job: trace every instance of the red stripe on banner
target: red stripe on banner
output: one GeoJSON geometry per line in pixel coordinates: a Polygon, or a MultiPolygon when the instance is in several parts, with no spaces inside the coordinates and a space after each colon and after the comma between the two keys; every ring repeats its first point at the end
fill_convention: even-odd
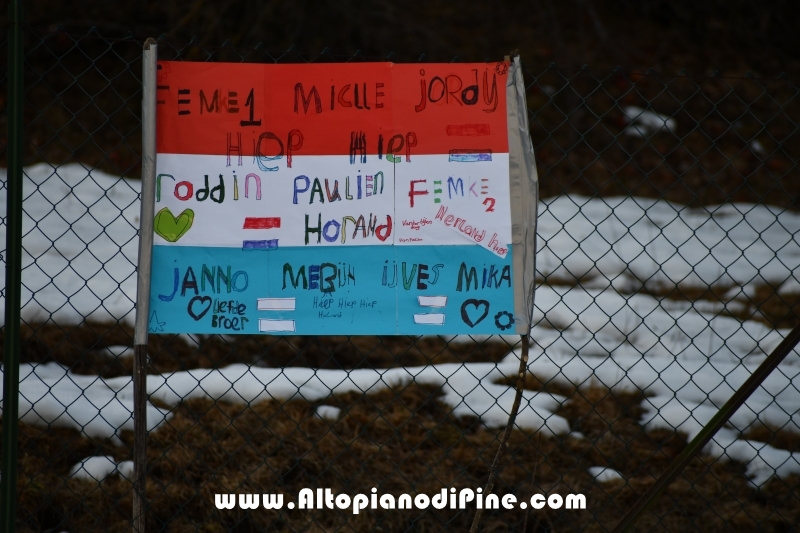
{"type": "Polygon", "coordinates": [[[281,217],[246,217],[243,225],[243,229],[264,229],[281,228],[281,217]]]}
{"type": "Polygon", "coordinates": [[[266,166],[291,165],[291,157],[310,155],[348,155],[358,164],[368,155],[392,161],[413,161],[414,155],[447,154],[454,148],[488,149],[495,153],[507,153],[506,87],[508,63],[438,64],[351,63],[345,64],[248,64],[164,61],[159,63],[159,100],[165,102],[157,107],[157,152],[164,153],[225,155],[233,161],[261,156],[266,166]],[[453,135],[458,135],[458,145],[453,145],[453,135]]]}

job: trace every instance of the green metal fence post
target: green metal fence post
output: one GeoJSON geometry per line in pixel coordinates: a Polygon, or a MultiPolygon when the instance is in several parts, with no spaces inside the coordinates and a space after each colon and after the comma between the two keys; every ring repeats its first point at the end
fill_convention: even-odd
{"type": "Polygon", "coordinates": [[[0,484],[0,532],[9,533],[15,530],[17,446],[19,390],[19,360],[20,342],[22,199],[22,113],[23,101],[22,4],[22,0],[10,0],[9,7],[8,105],[7,111],[8,146],[6,239],[5,329],[4,333],[2,451],[0,466],[2,477],[0,484]]]}

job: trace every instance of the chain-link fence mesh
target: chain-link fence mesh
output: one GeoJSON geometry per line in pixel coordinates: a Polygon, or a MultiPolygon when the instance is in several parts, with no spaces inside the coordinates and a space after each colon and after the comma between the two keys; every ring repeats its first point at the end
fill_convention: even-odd
{"type": "MultiPolygon", "coordinates": [[[[604,531],[610,529],[798,320],[800,251],[798,89],[793,81],[722,77],[572,70],[526,64],[525,75],[532,138],[539,168],[541,193],[535,327],[522,408],[493,492],[526,501],[534,494],[584,494],[587,509],[489,509],[483,516],[484,531],[604,531]]],[[[150,335],[147,524],[150,531],[431,531],[468,529],[476,509],[367,509],[356,515],[349,509],[288,510],[303,488],[329,488],[333,494],[434,495],[445,489],[479,488],[486,482],[512,399],[520,346],[518,337],[310,337],[150,335]],[[285,494],[283,509],[217,509],[215,494],[285,494]]],[[[25,35],[25,146],[23,303],[17,524],[20,531],[128,531],[131,524],[132,394],[131,379],[140,159],[141,40],[54,32],[25,35]]],[[[800,521],[800,359],[793,352],[637,524],[641,530],[739,530],[790,531],[800,521]]],[[[160,60],[291,62],[365,61],[365,57],[238,49],[226,44],[214,50],[159,40],[160,60]]]]}

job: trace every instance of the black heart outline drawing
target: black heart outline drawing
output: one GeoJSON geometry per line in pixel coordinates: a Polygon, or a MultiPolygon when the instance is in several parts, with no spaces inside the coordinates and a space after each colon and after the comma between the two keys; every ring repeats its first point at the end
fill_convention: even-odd
{"type": "Polygon", "coordinates": [[[485,319],[489,312],[489,302],[486,300],[468,299],[461,305],[461,315],[462,321],[470,327],[474,327],[485,319]],[[476,310],[483,306],[483,311],[479,318],[473,321],[469,315],[467,309],[468,306],[474,306],[476,310]]]}
{"type": "Polygon", "coordinates": [[[189,302],[187,309],[189,315],[196,321],[201,320],[208,312],[211,308],[212,304],[212,298],[209,296],[199,296],[199,295],[192,298],[189,302]],[[200,315],[194,313],[193,306],[195,302],[199,302],[206,307],[198,314],[200,315]]]}

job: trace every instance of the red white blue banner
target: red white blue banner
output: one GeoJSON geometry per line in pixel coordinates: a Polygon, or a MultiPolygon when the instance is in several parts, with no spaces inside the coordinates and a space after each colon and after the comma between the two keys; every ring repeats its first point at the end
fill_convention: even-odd
{"type": "Polygon", "coordinates": [[[516,331],[507,95],[509,63],[400,65],[389,63],[284,65],[160,62],[158,66],[156,194],[151,292],[150,332],[216,333],[377,334],[500,333],[516,331]]]}

